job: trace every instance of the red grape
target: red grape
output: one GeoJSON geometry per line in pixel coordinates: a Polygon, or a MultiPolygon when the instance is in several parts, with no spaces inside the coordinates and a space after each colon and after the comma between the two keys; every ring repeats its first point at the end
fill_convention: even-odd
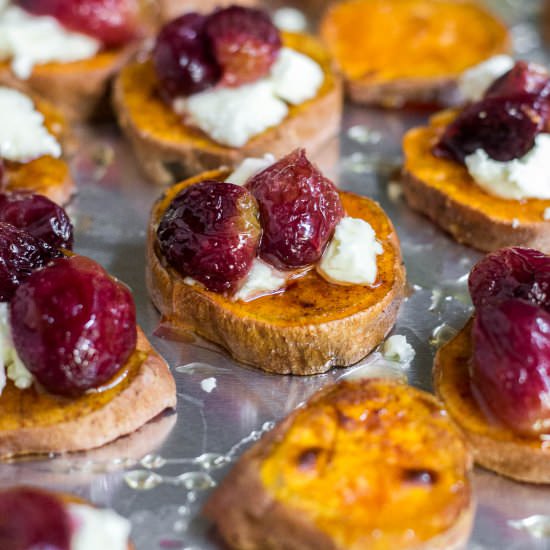
{"type": "Polygon", "coordinates": [[[138,0],[16,0],[19,5],[27,11],[35,15],[48,16],[54,17],[67,29],[85,34],[97,39],[106,47],[121,47],[137,37],[139,33],[139,12],[140,8],[138,0]]]}
{"type": "Polygon", "coordinates": [[[216,11],[209,17],[205,27],[206,33],[210,40],[216,58],[223,71],[222,83],[228,86],[236,86],[252,82],[268,74],[271,67],[276,59],[282,44],[279,31],[274,25],[267,13],[261,10],[239,6],[232,6],[216,11]]]}
{"type": "Polygon", "coordinates": [[[108,275],[96,262],[84,257],[74,256],[55,260],[46,267],[33,273],[16,291],[10,303],[10,318],[14,343],[21,360],[42,386],[54,394],[75,396],[106,382],[117,373],[135,350],[137,337],[135,306],[129,289],[108,275]]]}
{"type": "Polygon", "coordinates": [[[487,305],[477,310],[473,331],[474,359],[472,367],[472,378],[474,385],[480,392],[486,404],[498,418],[516,432],[529,435],[547,433],[550,427],[550,313],[535,305],[522,300],[514,299],[487,305]]]}
{"type": "Polygon", "coordinates": [[[0,549],[5,550],[71,550],[71,527],[70,518],[63,503],[56,497],[45,492],[30,488],[14,488],[0,491],[0,549]]]}
{"type": "Polygon", "coordinates": [[[63,248],[71,251],[73,243],[73,227],[65,210],[43,195],[20,193],[0,193],[0,221],[9,223],[18,228],[26,231],[36,238],[40,239],[53,248],[63,248]]]}
{"type": "Polygon", "coordinates": [[[307,158],[304,149],[297,149],[249,180],[247,186],[258,201],[263,232],[260,248],[260,257],[280,269],[292,269],[307,266],[319,261],[336,225],[345,214],[338,192],[333,183],[322,175],[319,171],[307,158]]]}
{"type": "Polygon", "coordinates": [[[176,196],[162,218],[157,233],[161,251],[171,266],[184,276],[189,276],[201,282],[207,289],[217,292],[234,292],[249,271],[256,256],[261,231],[259,223],[257,206],[253,197],[245,188],[232,184],[208,180],[188,187],[176,196]]]}
{"type": "Polygon", "coordinates": [[[174,20],[163,27],[158,36],[154,47],[152,59],[160,85],[162,94],[168,99],[180,96],[187,96],[204,90],[214,85],[219,81],[221,74],[219,66],[211,50],[209,41],[204,31],[206,16],[195,13],[188,13],[174,20]]]}
{"type": "Polygon", "coordinates": [[[513,97],[490,97],[466,107],[446,129],[443,135],[432,151],[435,156],[454,160],[463,164],[465,157],[480,149],[484,150],[489,157],[497,161],[505,162],[522,157],[531,150],[534,145],[536,136],[545,128],[550,106],[536,94],[521,94],[513,97]]]}

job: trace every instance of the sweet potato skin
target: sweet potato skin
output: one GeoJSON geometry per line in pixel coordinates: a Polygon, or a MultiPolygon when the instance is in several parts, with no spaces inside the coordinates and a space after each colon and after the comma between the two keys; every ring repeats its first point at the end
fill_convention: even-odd
{"type": "MultiPolygon", "coordinates": [[[[304,406],[294,412],[245,453],[205,506],[204,514],[214,522],[223,539],[230,547],[244,550],[293,548],[304,549],[342,550],[412,548],[425,550],[459,548],[469,536],[474,508],[469,481],[471,458],[460,433],[441,412],[440,404],[432,396],[393,382],[373,379],[353,382],[345,382],[323,389],[304,406]],[[403,474],[396,465],[408,461],[399,449],[399,433],[411,435],[412,444],[417,452],[416,461],[417,466],[433,451],[428,443],[420,458],[413,433],[417,429],[425,435],[432,431],[434,437],[450,446],[447,450],[450,461],[446,459],[439,480],[446,475],[455,476],[464,484],[456,494],[449,490],[448,500],[438,500],[429,519],[420,510],[415,520],[416,534],[408,541],[399,532],[411,518],[403,513],[407,502],[396,497],[406,495],[413,499],[419,487],[408,486],[411,474],[403,474]],[[389,459],[376,467],[371,449],[380,444],[389,459]],[[386,523],[386,512],[391,512],[397,529],[386,523]],[[432,527],[438,514],[443,518],[439,530],[432,527]],[[384,508],[392,498],[397,498],[396,508],[384,508]],[[363,493],[363,482],[370,491],[363,493]],[[377,530],[378,537],[372,537],[372,530],[377,530]],[[369,502],[374,508],[363,506],[369,502]],[[373,497],[379,488],[382,492],[373,497]]],[[[426,500],[438,499],[437,481],[432,487],[423,487],[420,491],[434,491],[426,500]]]]}

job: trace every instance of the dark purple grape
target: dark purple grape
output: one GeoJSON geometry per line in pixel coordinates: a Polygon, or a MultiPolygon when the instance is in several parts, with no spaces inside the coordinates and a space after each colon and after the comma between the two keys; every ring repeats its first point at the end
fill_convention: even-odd
{"type": "Polygon", "coordinates": [[[62,25],[68,29],[86,34],[95,38],[107,47],[120,47],[139,36],[139,17],[140,5],[138,0],[16,0],[19,5],[34,15],[51,16],[57,19],[62,25]]]}
{"type": "Polygon", "coordinates": [[[491,159],[504,162],[523,157],[534,145],[536,136],[543,130],[548,119],[549,105],[546,101],[542,101],[537,94],[522,94],[512,98],[504,97],[491,97],[466,107],[446,129],[440,140],[433,149],[434,155],[441,158],[448,158],[464,164],[465,157],[482,148],[491,159]]]}
{"type": "Polygon", "coordinates": [[[545,97],[550,94],[550,73],[542,66],[524,61],[517,61],[513,68],[494,82],[485,93],[485,97],[511,97],[520,96],[524,94],[534,94],[545,97]]]}
{"type": "Polygon", "coordinates": [[[21,360],[42,386],[53,394],[76,396],[111,379],[127,361],[136,348],[137,335],[135,306],[130,292],[127,287],[110,277],[99,264],[85,257],[75,256],[55,260],[45,268],[34,272],[17,290],[10,303],[10,318],[14,343],[21,360]]]}
{"type": "Polygon", "coordinates": [[[9,301],[20,284],[31,275],[33,271],[44,266],[52,257],[54,251],[44,248],[43,243],[28,233],[4,222],[0,222],[0,302],[9,301]]]}
{"type": "Polygon", "coordinates": [[[319,261],[328,242],[332,236],[335,227],[344,215],[344,210],[337,190],[332,182],[323,176],[307,158],[304,149],[297,149],[248,181],[247,186],[258,201],[263,232],[260,248],[260,257],[280,269],[292,269],[307,266],[319,261]]]}
{"type": "Polygon", "coordinates": [[[16,488],[0,491],[0,549],[5,550],[71,550],[71,527],[70,518],[63,503],[56,497],[45,492],[30,488],[16,488]]]}
{"type": "Polygon", "coordinates": [[[216,84],[221,79],[221,70],[212,52],[210,43],[204,31],[207,17],[196,13],[188,13],[165,25],[159,33],[154,48],[152,58],[162,94],[165,98],[170,99],[180,96],[187,96],[204,90],[216,84]]]}
{"type": "Polygon", "coordinates": [[[270,69],[277,57],[282,44],[279,31],[272,22],[268,14],[261,10],[239,6],[231,6],[216,11],[208,19],[205,29],[212,45],[214,54],[223,72],[222,83],[228,86],[236,86],[252,82],[268,74],[270,69]]]}
{"type": "Polygon", "coordinates": [[[544,308],[550,313],[550,257],[534,249],[514,247],[515,248],[506,248],[489,254],[474,266],[469,277],[469,287],[474,305],[479,308],[489,304],[513,298],[519,298],[544,308]]]}
{"type": "Polygon", "coordinates": [[[202,283],[207,289],[217,292],[234,292],[249,271],[256,256],[261,231],[259,223],[257,206],[253,197],[245,188],[232,184],[208,180],[185,188],[175,197],[162,218],[157,233],[160,249],[170,265],[182,275],[191,277],[202,283]]]}
{"type": "Polygon", "coordinates": [[[53,248],[63,248],[71,251],[73,244],[73,227],[65,210],[43,195],[20,193],[0,193],[0,221],[9,223],[18,228],[26,231],[36,238],[40,239],[53,248]]]}
{"type": "Polygon", "coordinates": [[[530,435],[549,432],[550,424],[550,314],[538,306],[521,300],[514,299],[494,304],[486,305],[478,310],[475,318],[473,332],[474,358],[472,366],[472,382],[482,396],[485,403],[498,418],[516,432],[530,435]]]}

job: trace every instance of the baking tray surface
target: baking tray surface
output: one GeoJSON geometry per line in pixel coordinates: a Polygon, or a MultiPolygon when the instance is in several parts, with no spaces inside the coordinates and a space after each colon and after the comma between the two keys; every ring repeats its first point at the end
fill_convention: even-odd
{"type": "MultiPolygon", "coordinates": [[[[467,273],[481,255],[452,241],[426,220],[408,209],[400,196],[397,173],[401,160],[400,139],[406,129],[425,120],[427,113],[378,111],[346,105],[342,133],[323,150],[321,166],[343,189],[370,196],[380,202],[393,221],[399,235],[408,274],[408,293],[393,334],[404,334],[415,349],[416,357],[408,369],[385,363],[377,352],[353,368],[333,370],[328,374],[304,378],[264,374],[235,363],[218,348],[193,336],[176,342],[153,335],[162,333],[161,319],[147,298],[144,277],[144,246],[149,209],[161,190],[145,182],[137,169],[131,151],[113,125],[78,131],[82,146],[73,164],[81,192],[70,209],[76,225],[76,251],[94,258],[133,289],[141,325],[172,368],[177,384],[178,404],[176,413],[165,415],[133,434],[101,449],[65,457],[21,461],[0,465],[0,485],[33,484],[75,493],[131,518],[136,549],[208,550],[222,548],[199,513],[202,503],[244,449],[322,386],[358,371],[375,374],[382,368],[420,388],[431,390],[431,368],[435,350],[461,327],[472,312],[467,290],[467,273]]],[[[473,476],[478,510],[469,550],[550,549],[550,489],[511,482],[478,468],[473,476]]],[[[547,60],[534,23],[539,2],[524,0],[490,2],[511,22],[517,54],[541,61],[547,60]]]]}

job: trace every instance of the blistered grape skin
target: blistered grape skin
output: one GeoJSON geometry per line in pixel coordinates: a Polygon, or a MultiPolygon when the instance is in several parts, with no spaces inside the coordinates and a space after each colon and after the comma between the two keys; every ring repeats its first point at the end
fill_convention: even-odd
{"type": "Polygon", "coordinates": [[[112,48],[121,47],[139,36],[140,31],[139,16],[140,6],[138,0],[16,0],[20,6],[34,15],[51,16],[55,18],[69,30],[86,34],[100,41],[105,47],[112,48]]]}
{"type": "Polygon", "coordinates": [[[522,94],[512,98],[504,97],[491,97],[466,107],[445,130],[439,141],[432,150],[435,157],[451,159],[460,163],[465,163],[465,157],[480,149],[484,150],[490,158],[497,161],[505,162],[522,157],[532,149],[536,137],[544,128],[548,119],[549,105],[536,94],[522,94]]]}
{"type": "Polygon", "coordinates": [[[18,193],[0,193],[0,221],[7,222],[18,228],[26,231],[35,237],[42,240],[53,248],[60,248],[71,250],[73,245],[73,226],[65,210],[46,197],[38,194],[18,193]]]}
{"type": "Polygon", "coordinates": [[[89,389],[97,387],[111,379],[126,362],[135,350],[137,337],[135,306],[129,289],[108,275],[99,264],[87,258],[74,256],[55,260],[46,267],[33,273],[16,291],[10,303],[10,318],[14,345],[23,363],[45,389],[54,395],[77,396],[89,389]]]}
{"type": "Polygon", "coordinates": [[[200,282],[208,289],[215,292],[228,293],[234,292],[249,271],[256,256],[261,231],[259,223],[257,206],[253,198],[245,188],[228,183],[207,180],[186,188],[175,197],[164,214],[158,228],[157,235],[161,251],[169,264],[185,277],[190,277],[200,282]]]}
{"type": "Polygon", "coordinates": [[[231,6],[216,11],[209,17],[205,27],[205,31],[210,41],[215,56],[223,72],[222,83],[227,86],[236,86],[252,82],[267,75],[278,55],[282,44],[279,31],[272,22],[268,14],[261,10],[239,6],[231,6]]]}
{"type": "Polygon", "coordinates": [[[63,503],[56,497],[41,491],[30,488],[16,488],[0,491],[0,549],[5,550],[31,550],[35,549],[56,550],[71,550],[71,529],[70,518],[63,503]]]}
{"type": "Polygon", "coordinates": [[[544,308],[550,313],[550,257],[534,249],[515,247],[510,247],[488,254],[475,265],[470,274],[468,284],[473,303],[478,308],[512,298],[519,298],[544,308]]]}
{"type": "Polygon", "coordinates": [[[41,242],[26,232],[4,222],[0,222],[0,302],[9,301],[21,283],[30,276],[33,271],[44,266],[52,257],[52,251],[44,248],[41,242]]]}
{"type": "Polygon", "coordinates": [[[260,257],[280,269],[287,270],[305,267],[313,264],[320,260],[325,248],[333,234],[336,225],[345,214],[338,192],[333,183],[322,175],[319,171],[307,158],[304,149],[297,149],[268,168],[251,178],[246,185],[258,201],[263,232],[260,248],[260,257]]]}
{"type": "Polygon", "coordinates": [[[212,52],[210,43],[204,31],[207,17],[196,13],[188,13],[166,24],[161,30],[156,40],[152,56],[153,63],[159,82],[160,90],[165,99],[170,100],[179,96],[186,96],[200,92],[217,84],[221,76],[221,70],[212,52]]]}
{"type": "Polygon", "coordinates": [[[524,61],[517,61],[513,68],[494,82],[485,93],[485,97],[512,97],[525,94],[535,94],[542,97],[547,97],[550,93],[550,73],[542,66],[524,61]]]}
{"type": "Polygon", "coordinates": [[[522,300],[513,299],[485,306],[478,310],[474,321],[473,334],[474,355],[472,366],[472,381],[474,386],[480,393],[485,403],[499,420],[504,423],[515,432],[532,436],[548,432],[550,425],[550,314],[541,308],[522,300]]]}

